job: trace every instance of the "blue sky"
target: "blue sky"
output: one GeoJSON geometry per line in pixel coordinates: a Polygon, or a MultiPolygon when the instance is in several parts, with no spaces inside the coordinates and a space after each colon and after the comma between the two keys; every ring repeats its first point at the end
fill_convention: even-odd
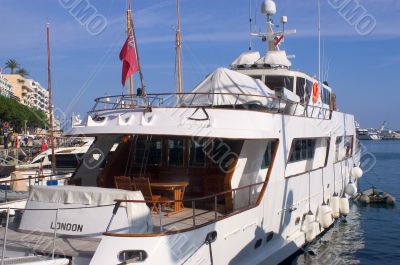
{"type": "MultiPolygon", "coordinates": [[[[0,62],[3,66],[8,58],[14,58],[29,71],[31,77],[47,86],[45,24],[47,18],[51,21],[52,41],[54,102],[57,107],[69,115],[73,112],[83,114],[91,108],[95,97],[122,93],[123,89],[120,84],[121,66],[118,55],[125,39],[125,0],[85,0],[95,8],[98,14],[106,17],[107,25],[102,33],[94,36],[62,6],[62,2],[80,2],[84,0],[0,0],[1,19],[0,36],[0,62]]],[[[400,72],[400,0],[348,0],[360,4],[377,22],[376,28],[367,36],[359,35],[355,26],[349,24],[331,4],[333,0],[322,0],[323,63],[324,74],[337,94],[339,109],[354,114],[363,127],[377,127],[386,119],[389,127],[400,128],[400,88],[398,84],[400,72]]],[[[189,91],[204,78],[206,74],[221,66],[227,67],[242,52],[247,50],[249,41],[248,32],[249,0],[181,0],[183,47],[183,74],[185,91],[189,91]]],[[[155,92],[171,92],[175,91],[174,70],[174,29],[176,24],[174,0],[133,0],[134,17],[138,41],[138,46],[148,93],[155,92]]],[[[287,38],[283,48],[297,57],[292,61],[294,69],[300,69],[313,75],[317,73],[316,0],[276,0],[278,8],[277,21],[281,15],[287,15],[289,19],[288,28],[296,28],[298,33],[287,38]]],[[[264,44],[253,38],[254,49],[265,53],[264,44]]],[[[252,0],[253,6],[252,12],[253,20],[258,12],[254,9],[259,6],[260,0],[252,0]]],[[[257,15],[257,29],[264,29],[262,16],[257,15]]],[[[138,85],[138,76],[134,81],[138,85]]]]}

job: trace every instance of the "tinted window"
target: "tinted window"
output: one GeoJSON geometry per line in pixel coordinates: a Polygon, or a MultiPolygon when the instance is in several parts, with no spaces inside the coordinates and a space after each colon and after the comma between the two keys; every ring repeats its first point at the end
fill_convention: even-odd
{"type": "Polygon", "coordinates": [[[330,100],[331,94],[329,90],[328,89],[324,87],[322,91],[322,100],[324,104],[330,105],[330,100]]]}
{"type": "Polygon", "coordinates": [[[335,161],[339,161],[341,159],[343,158],[339,158],[339,154],[342,141],[343,141],[343,137],[341,136],[340,136],[336,138],[335,147],[335,161]]]}
{"type": "MultiPolygon", "coordinates": [[[[54,157],[56,158],[56,162],[55,164],[56,168],[66,168],[75,169],[78,165],[81,158],[83,154],[58,154],[54,157]]],[[[50,154],[48,157],[49,161],[52,161],[52,157],[50,154]]]]}
{"type": "Polygon", "coordinates": [[[270,89],[274,90],[277,88],[285,87],[287,89],[291,91],[293,91],[294,77],[286,76],[266,76],[265,79],[265,83],[270,89]]]}
{"type": "Polygon", "coordinates": [[[184,140],[182,139],[172,139],[168,140],[168,165],[177,166],[183,166],[184,158],[184,140]]]}
{"type": "Polygon", "coordinates": [[[306,102],[308,102],[310,98],[312,93],[313,83],[312,81],[307,80],[306,83],[306,102]]]}
{"type": "Polygon", "coordinates": [[[313,159],[314,157],[316,145],[316,139],[295,139],[292,144],[291,151],[289,159],[289,162],[294,162],[313,159]]]}
{"type": "Polygon", "coordinates": [[[205,165],[205,141],[204,139],[202,140],[192,140],[190,144],[189,157],[189,166],[200,167],[204,167],[205,165]]]}
{"type": "Polygon", "coordinates": [[[304,103],[305,99],[304,100],[305,90],[306,80],[303,78],[297,77],[296,80],[296,94],[300,97],[301,103],[304,103]]]}
{"type": "Polygon", "coordinates": [[[151,165],[160,165],[161,163],[161,139],[143,136],[137,138],[135,148],[135,164],[140,165],[144,164],[151,165]]]}
{"type": "Polygon", "coordinates": [[[264,169],[269,167],[272,161],[273,154],[275,146],[275,143],[276,145],[277,141],[269,141],[267,145],[266,150],[263,157],[262,167],[260,168],[264,169]]]}
{"type": "Polygon", "coordinates": [[[346,157],[350,157],[352,155],[353,151],[353,141],[354,137],[352,136],[346,136],[345,138],[344,145],[346,153],[346,157]]]}

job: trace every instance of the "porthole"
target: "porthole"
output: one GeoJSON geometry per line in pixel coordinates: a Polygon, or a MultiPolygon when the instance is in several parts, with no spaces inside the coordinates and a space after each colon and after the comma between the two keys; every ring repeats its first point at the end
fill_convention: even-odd
{"type": "Polygon", "coordinates": [[[139,262],[145,261],[147,259],[148,255],[146,251],[142,250],[122,250],[118,255],[118,260],[123,263],[130,261],[139,262]]]}

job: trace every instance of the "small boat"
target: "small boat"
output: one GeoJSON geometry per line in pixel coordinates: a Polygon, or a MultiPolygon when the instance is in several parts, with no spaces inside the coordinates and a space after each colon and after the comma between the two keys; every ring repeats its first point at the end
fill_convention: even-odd
{"type": "Polygon", "coordinates": [[[359,193],[354,197],[354,201],[355,201],[363,205],[376,204],[391,206],[395,205],[396,201],[396,198],[391,194],[372,187],[372,188],[365,190],[364,191],[359,193]]]}

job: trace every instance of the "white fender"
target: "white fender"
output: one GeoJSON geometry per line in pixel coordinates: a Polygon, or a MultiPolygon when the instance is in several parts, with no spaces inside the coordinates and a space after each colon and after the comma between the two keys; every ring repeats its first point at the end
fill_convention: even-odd
{"type": "Polygon", "coordinates": [[[333,221],[332,218],[332,211],[329,205],[325,204],[323,204],[320,208],[319,213],[320,211],[320,216],[319,221],[322,227],[326,229],[330,227],[333,221]]]}
{"type": "Polygon", "coordinates": [[[340,214],[344,216],[347,216],[349,213],[349,201],[346,197],[342,197],[341,199],[340,197],[340,214]]]}
{"type": "Polygon", "coordinates": [[[331,197],[330,204],[332,211],[332,216],[336,219],[340,217],[340,200],[339,196],[335,195],[331,197]]]}
{"type": "Polygon", "coordinates": [[[359,167],[353,167],[351,171],[351,175],[352,177],[357,179],[362,177],[363,175],[363,170],[359,167]]]}
{"type": "Polygon", "coordinates": [[[310,242],[316,237],[317,233],[315,223],[315,217],[312,212],[310,212],[306,215],[304,223],[304,229],[307,243],[308,242],[310,242]]]}
{"type": "Polygon", "coordinates": [[[357,186],[355,185],[356,184],[351,182],[347,184],[345,188],[345,193],[350,196],[352,197],[353,196],[357,193],[357,186]]]}

